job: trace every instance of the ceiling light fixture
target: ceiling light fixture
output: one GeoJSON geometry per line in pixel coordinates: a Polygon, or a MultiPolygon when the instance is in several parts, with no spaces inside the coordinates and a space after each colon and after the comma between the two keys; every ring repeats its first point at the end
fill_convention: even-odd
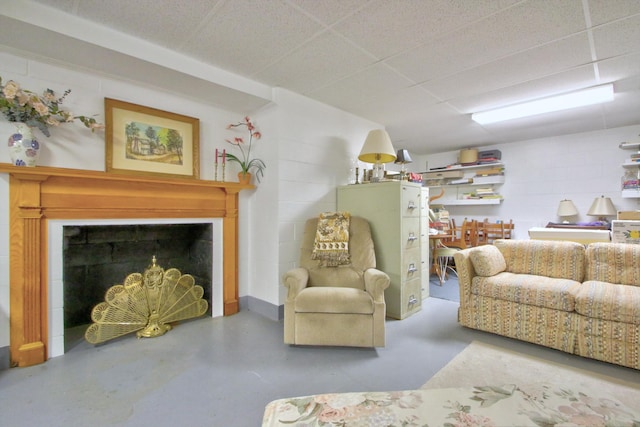
{"type": "Polygon", "coordinates": [[[607,84],[556,96],[553,96],[532,101],[477,113],[471,115],[472,120],[480,124],[487,124],[562,110],[611,101],[614,99],[613,84],[607,84]]]}

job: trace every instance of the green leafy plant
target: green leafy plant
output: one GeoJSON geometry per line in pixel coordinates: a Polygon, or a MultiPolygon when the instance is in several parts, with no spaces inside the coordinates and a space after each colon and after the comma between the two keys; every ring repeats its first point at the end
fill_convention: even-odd
{"type": "Polygon", "coordinates": [[[242,128],[242,127],[246,128],[249,133],[249,140],[247,144],[243,137],[236,137],[232,139],[226,139],[226,142],[239,148],[241,153],[241,157],[226,152],[226,158],[230,161],[236,162],[240,165],[243,175],[254,171],[259,183],[261,178],[264,174],[265,164],[262,160],[257,158],[251,159],[251,152],[253,139],[260,139],[262,135],[259,131],[256,130],[250,118],[247,115],[244,120],[237,123],[228,125],[226,129],[242,128]]]}
{"type": "Polygon", "coordinates": [[[64,99],[71,93],[70,89],[65,91],[61,97],[57,97],[53,90],[47,88],[42,95],[38,95],[31,91],[21,88],[17,82],[10,80],[4,85],[0,76],[0,110],[9,122],[21,122],[31,127],[37,127],[45,136],[50,137],[49,126],[56,127],[63,123],[68,123],[77,120],[81,122],[93,132],[104,129],[104,125],[98,122],[92,117],[82,115],[76,116],[69,111],[60,107],[64,99]]]}

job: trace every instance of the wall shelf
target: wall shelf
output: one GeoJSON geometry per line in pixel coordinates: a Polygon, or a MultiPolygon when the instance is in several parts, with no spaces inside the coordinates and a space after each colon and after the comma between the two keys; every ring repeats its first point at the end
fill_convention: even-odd
{"type": "Polygon", "coordinates": [[[498,205],[502,202],[503,198],[487,198],[483,199],[459,199],[444,201],[440,204],[447,206],[470,205],[498,205]]]}
{"type": "MultiPolygon", "coordinates": [[[[640,188],[632,188],[637,185],[640,180],[640,163],[639,159],[634,159],[635,155],[631,158],[626,160],[621,166],[626,170],[624,176],[622,179],[622,187],[632,187],[630,188],[623,188],[621,194],[622,198],[640,198],[640,188]]],[[[623,142],[619,144],[619,149],[630,150],[634,150],[638,153],[640,153],[640,142],[623,142]]]]}
{"type": "Polygon", "coordinates": [[[468,166],[456,165],[451,166],[441,169],[431,169],[426,172],[421,173],[427,173],[447,171],[454,170],[468,170],[488,168],[498,167],[502,167],[505,165],[501,162],[495,162],[493,163],[481,164],[468,166]]]}
{"type": "Polygon", "coordinates": [[[622,198],[640,198],[640,189],[623,189],[622,192],[622,198]]]}
{"type": "Polygon", "coordinates": [[[437,203],[446,206],[477,205],[499,205],[503,199],[494,197],[487,197],[469,198],[468,195],[473,194],[483,186],[491,189],[491,192],[484,192],[488,195],[495,194],[493,185],[502,185],[505,181],[505,177],[503,173],[504,165],[501,161],[492,163],[467,166],[456,165],[441,169],[432,169],[423,173],[423,179],[427,187],[434,188],[455,189],[455,195],[452,190],[452,196],[444,198],[437,203]],[[481,175],[485,169],[490,175],[481,175]]]}

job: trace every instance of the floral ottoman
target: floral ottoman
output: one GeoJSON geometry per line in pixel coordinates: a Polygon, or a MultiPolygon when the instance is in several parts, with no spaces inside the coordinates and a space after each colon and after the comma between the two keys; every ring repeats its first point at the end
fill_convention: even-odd
{"type": "Polygon", "coordinates": [[[323,394],[274,400],[266,406],[262,425],[266,427],[299,425],[308,426],[445,426],[590,426],[636,426],[640,424],[640,408],[629,408],[614,400],[587,392],[565,389],[547,384],[536,384],[521,386],[511,385],[400,391],[323,394]]]}

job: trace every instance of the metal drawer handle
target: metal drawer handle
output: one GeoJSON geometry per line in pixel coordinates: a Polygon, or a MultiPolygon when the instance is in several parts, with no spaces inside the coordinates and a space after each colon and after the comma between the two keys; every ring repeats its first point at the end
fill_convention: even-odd
{"type": "Polygon", "coordinates": [[[408,208],[409,209],[415,209],[416,207],[414,202],[413,201],[409,201],[408,208]]]}
{"type": "Polygon", "coordinates": [[[409,235],[408,240],[409,242],[414,241],[418,239],[414,234],[412,231],[409,235]]]}
{"type": "Polygon", "coordinates": [[[416,268],[414,263],[410,263],[412,264],[409,264],[408,272],[409,274],[413,273],[417,271],[417,268],[416,268]]]}
{"type": "Polygon", "coordinates": [[[416,304],[418,302],[416,297],[414,295],[410,295],[409,298],[408,303],[410,306],[416,304]]]}

